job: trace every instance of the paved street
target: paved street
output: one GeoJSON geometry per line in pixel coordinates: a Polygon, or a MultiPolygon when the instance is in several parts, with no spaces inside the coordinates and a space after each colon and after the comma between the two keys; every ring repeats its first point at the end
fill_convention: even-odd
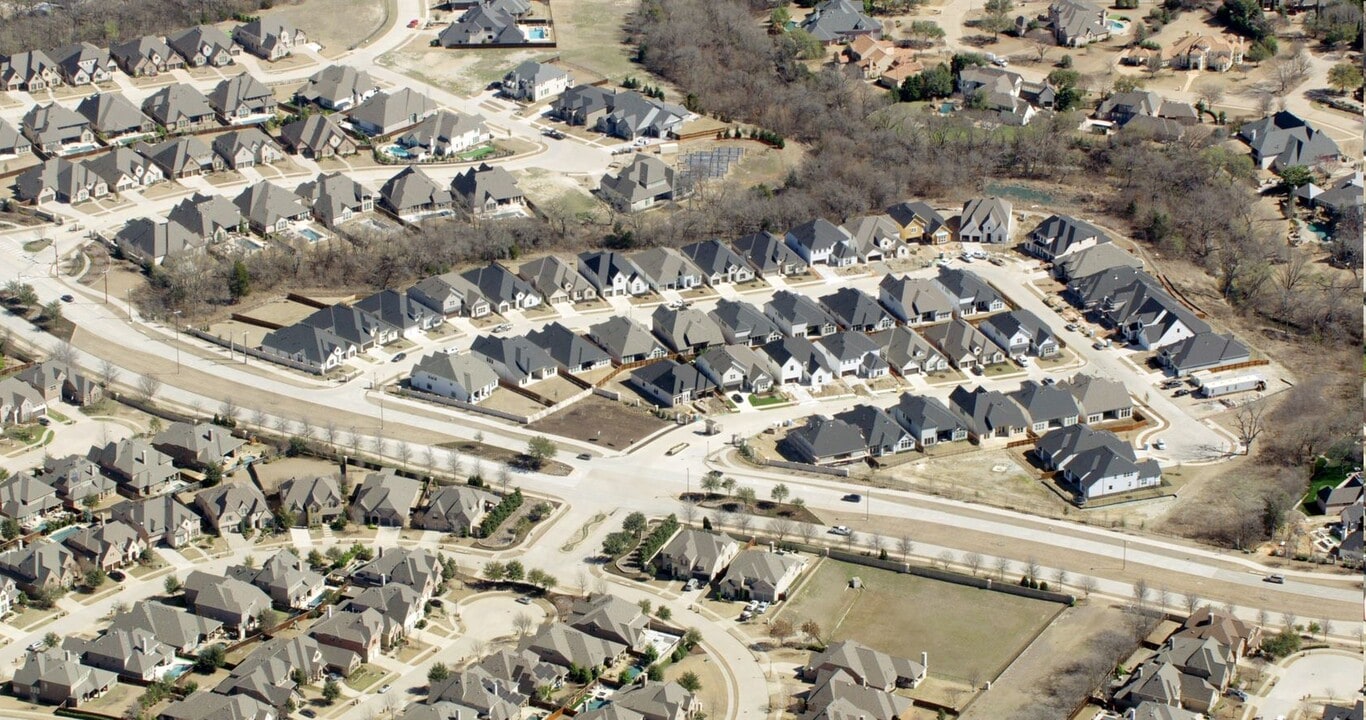
{"type": "Polygon", "coordinates": [[[1254,717],[1275,718],[1288,717],[1301,706],[1301,700],[1311,699],[1315,702],[1336,701],[1340,704],[1350,705],[1363,682],[1363,660],[1361,655],[1339,651],[1321,650],[1295,655],[1268,669],[1271,676],[1266,682],[1273,683],[1269,692],[1262,698],[1254,698],[1244,712],[1243,720],[1250,720],[1254,717]]]}

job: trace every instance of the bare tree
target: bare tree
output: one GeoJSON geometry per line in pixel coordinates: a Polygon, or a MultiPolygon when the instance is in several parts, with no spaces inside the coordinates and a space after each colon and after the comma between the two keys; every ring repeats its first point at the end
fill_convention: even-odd
{"type": "Polygon", "coordinates": [[[1083,592],[1085,597],[1089,598],[1090,594],[1096,591],[1098,587],[1098,580],[1094,577],[1089,575],[1085,575],[1080,578],[1079,585],[1080,588],[1083,592]]]}
{"type": "Polygon", "coordinates": [[[718,508],[713,516],[713,523],[718,529],[730,526],[733,521],[733,513],[723,508],[718,508]]]}
{"type": "Polygon", "coordinates": [[[73,365],[79,360],[79,353],[73,345],[67,341],[61,340],[53,344],[50,350],[50,359],[55,361],[64,365],[73,365]]]}
{"type": "Polygon", "coordinates": [[[1269,631],[1270,627],[1270,612],[1264,608],[1259,608],[1257,614],[1257,624],[1265,631],[1269,631]]]}
{"type": "Polygon", "coordinates": [[[145,403],[150,403],[155,397],[162,385],[162,381],[151,374],[140,376],[138,383],[138,390],[140,399],[145,403]]]}
{"type": "Polygon", "coordinates": [[[273,424],[275,431],[281,435],[289,435],[291,427],[291,421],[282,415],[279,415],[274,418],[274,422],[273,424]]]}
{"type": "Polygon", "coordinates": [[[446,457],[446,468],[453,478],[457,479],[464,474],[464,462],[459,452],[455,450],[448,450],[446,457]]]}
{"type": "Polygon", "coordinates": [[[1009,559],[1002,556],[997,556],[994,561],[994,566],[997,572],[998,577],[998,581],[1004,581],[1005,576],[1010,570],[1011,566],[1011,562],[1009,559]]]}
{"type": "Polygon", "coordinates": [[[687,500],[682,503],[680,514],[683,521],[686,526],[692,526],[700,512],[698,505],[695,501],[687,500]]]}
{"type": "Polygon", "coordinates": [[[937,558],[942,568],[947,571],[955,561],[955,554],[950,550],[946,549],[941,552],[937,558]]]}
{"type": "Polygon", "coordinates": [[[252,411],[251,420],[251,424],[258,429],[263,429],[267,427],[269,417],[266,411],[260,407],[252,411]]]}
{"type": "Polygon", "coordinates": [[[885,550],[885,539],[879,534],[873,533],[869,535],[868,546],[874,555],[880,556],[885,550]]]}
{"type": "Polygon", "coordinates": [[[348,431],[348,441],[350,456],[354,458],[359,455],[362,441],[362,437],[355,426],[351,426],[348,431]]]}
{"type": "Polygon", "coordinates": [[[1036,583],[1041,571],[1039,563],[1032,557],[1029,557],[1026,562],[1025,577],[1032,583],[1036,583]]]}
{"type": "Polygon", "coordinates": [[[846,546],[846,551],[852,552],[852,547],[860,541],[861,537],[857,532],[852,530],[845,536],[846,546]]]}
{"type": "Polygon", "coordinates": [[[1235,415],[1235,422],[1237,434],[1240,442],[1243,446],[1243,455],[1250,454],[1254,441],[1265,431],[1263,419],[1267,406],[1261,402],[1252,402],[1240,406],[1235,415]]]}
{"type": "Polygon", "coordinates": [[[240,409],[234,398],[228,397],[220,404],[219,413],[224,422],[233,423],[237,421],[240,409]]]}
{"type": "Polygon", "coordinates": [[[791,534],[793,530],[793,524],[790,520],[780,517],[776,517],[768,522],[768,530],[775,535],[779,542],[784,541],[787,535],[791,534]]]}
{"type": "Polygon", "coordinates": [[[298,421],[299,429],[299,434],[306,439],[313,439],[316,434],[316,427],[306,418],[302,418],[298,421]]]}
{"type": "Polygon", "coordinates": [[[1319,622],[1320,631],[1321,631],[1323,639],[1326,643],[1333,627],[1333,622],[1331,618],[1325,615],[1319,622]]]}
{"type": "Polygon", "coordinates": [[[1042,40],[1036,40],[1032,42],[1032,47],[1036,57],[1036,61],[1040,63],[1044,62],[1048,54],[1054,47],[1053,43],[1042,40]]]}
{"type": "Polygon", "coordinates": [[[1212,109],[1213,105],[1221,102],[1225,95],[1223,87],[1220,83],[1212,82],[1205,82],[1196,86],[1197,96],[1204,102],[1207,109],[1212,109]]]}
{"type": "Polygon", "coordinates": [[[429,445],[425,447],[423,455],[423,463],[429,477],[434,476],[438,462],[435,449],[429,445]]]}
{"type": "Polygon", "coordinates": [[[1066,584],[1069,580],[1069,575],[1065,569],[1058,568],[1054,575],[1056,586],[1055,591],[1062,592],[1066,584]]]}
{"type": "Polygon", "coordinates": [[[1158,605],[1164,613],[1171,604],[1172,595],[1168,588],[1164,585],[1159,587],[1156,598],[1158,605]]]}
{"type": "Polygon", "coordinates": [[[805,544],[810,544],[814,538],[816,533],[816,528],[813,524],[804,522],[799,522],[796,527],[797,534],[805,544]]]}
{"type": "Polygon", "coordinates": [[[1201,599],[1197,594],[1192,591],[1189,591],[1184,594],[1184,606],[1188,616],[1194,614],[1195,610],[1200,606],[1201,599]]]}
{"type": "Polygon", "coordinates": [[[754,517],[748,513],[741,512],[736,514],[735,519],[735,527],[741,534],[744,539],[748,539],[750,535],[750,531],[753,525],[754,517]]]}
{"type": "Polygon", "coordinates": [[[336,448],[337,444],[339,429],[334,419],[328,418],[323,427],[323,436],[329,447],[336,448]]]}
{"type": "Polygon", "coordinates": [[[970,552],[964,554],[963,559],[964,563],[970,570],[975,577],[983,564],[983,556],[976,552],[970,552]]]}
{"type": "Polygon", "coordinates": [[[910,557],[914,550],[915,545],[912,539],[909,535],[902,535],[898,541],[898,549],[904,561],[909,562],[910,557]]]}
{"type": "Polygon", "coordinates": [[[98,369],[100,385],[107,390],[117,381],[120,374],[118,367],[111,361],[107,359],[102,359],[98,369]]]}
{"type": "Polygon", "coordinates": [[[1287,57],[1276,59],[1271,68],[1271,80],[1275,94],[1283,98],[1309,78],[1312,66],[1309,56],[1303,45],[1296,45],[1292,52],[1287,57]]]}
{"type": "Polygon", "coordinates": [[[533,618],[528,614],[524,612],[519,612],[514,619],[514,627],[519,637],[524,636],[530,631],[534,623],[533,618]]]}
{"type": "Polygon", "coordinates": [[[407,470],[412,457],[413,451],[412,446],[405,440],[399,440],[396,445],[395,452],[396,456],[400,463],[402,469],[407,470]]]}
{"type": "Polygon", "coordinates": [[[1286,611],[1282,613],[1282,623],[1285,628],[1290,630],[1297,631],[1298,619],[1296,614],[1292,611],[1286,611]]]}
{"type": "Polygon", "coordinates": [[[1135,610],[1140,613],[1146,612],[1147,607],[1147,603],[1150,596],[1150,589],[1147,583],[1146,579],[1141,578],[1133,585],[1132,590],[1135,610]]]}

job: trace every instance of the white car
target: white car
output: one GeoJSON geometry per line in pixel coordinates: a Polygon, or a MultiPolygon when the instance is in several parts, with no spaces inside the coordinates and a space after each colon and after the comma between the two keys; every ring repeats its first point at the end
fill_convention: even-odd
{"type": "Polygon", "coordinates": [[[1025,366],[1029,365],[1030,361],[1027,355],[1021,354],[1013,358],[1016,363],[1021,366],[1025,366]]]}
{"type": "Polygon", "coordinates": [[[852,530],[846,526],[838,525],[833,527],[828,531],[832,534],[843,536],[847,536],[851,534],[852,530]]]}
{"type": "Polygon", "coordinates": [[[1153,447],[1158,450],[1164,450],[1167,448],[1167,444],[1164,439],[1159,438],[1153,443],[1153,447]]]}

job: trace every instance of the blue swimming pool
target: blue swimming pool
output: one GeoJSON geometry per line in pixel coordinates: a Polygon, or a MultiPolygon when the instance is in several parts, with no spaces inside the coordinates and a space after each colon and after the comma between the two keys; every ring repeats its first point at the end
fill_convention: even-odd
{"type": "Polygon", "coordinates": [[[584,704],[583,709],[586,711],[596,710],[610,704],[610,700],[602,698],[592,698],[584,704]]]}
{"type": "Polygon", "coordinates": [[[81,530],[81,527],[76,525],[71,525],[59,529],[50,534],[49,537],[53,542],[60,542],[81,530]]]}
{"type": "Polygon", "coordinates": [[[1307,229],[1318,238],[1321,242],[1328,242],[1332,240],[1331,228],[1327,224],[1316,222],[1310,222],[1306,224],[1307,229]]]}
{"type": "Polygon", "coordinates": [[[527,37],[531,40],[544,40],[548,37],[548,33],[545,28],[535,27],[527,29],[527,37]]]}
{"type": "Polygon", "coordinates": [[[312,229],[306,228],[298,229],[299,234],[311,243],[316,242],[324,237],[312,229]]]}
{"type": "Polygon", "coordinates": [[[380,147],[380,151],[397,159],[406,160],[415,159],[414,155],[404,148],[398,145],[388,145],[380,147]]]}

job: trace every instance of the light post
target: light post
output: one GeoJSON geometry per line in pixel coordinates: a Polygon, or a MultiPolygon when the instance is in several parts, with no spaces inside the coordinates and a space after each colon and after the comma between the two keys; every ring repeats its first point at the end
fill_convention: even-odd
{"type": "Polygon", "coordinates": [[[104,300],[104,304],[108,305],[109,300],[108,295],[108,274],[111,267],[106,267],[106,268],[102,275],[103,280],[104,300]]]}
{"type": "Polygon", "coordinates": [[[247,331],[243,329],[242,334],[242,344],[243,348],[242,352],[243,364],[247,364],[248,360],[247,347],[246,343],[247,341],[247,331]]]}
{"type": "Polygon", "coordinates": [[[174,318],[176,359],[176,373],[180,374],[180,359],[179,336],[179,326],[178,319],[181,314],[181,311],[177,310],[172,312],[174,318]]]}

